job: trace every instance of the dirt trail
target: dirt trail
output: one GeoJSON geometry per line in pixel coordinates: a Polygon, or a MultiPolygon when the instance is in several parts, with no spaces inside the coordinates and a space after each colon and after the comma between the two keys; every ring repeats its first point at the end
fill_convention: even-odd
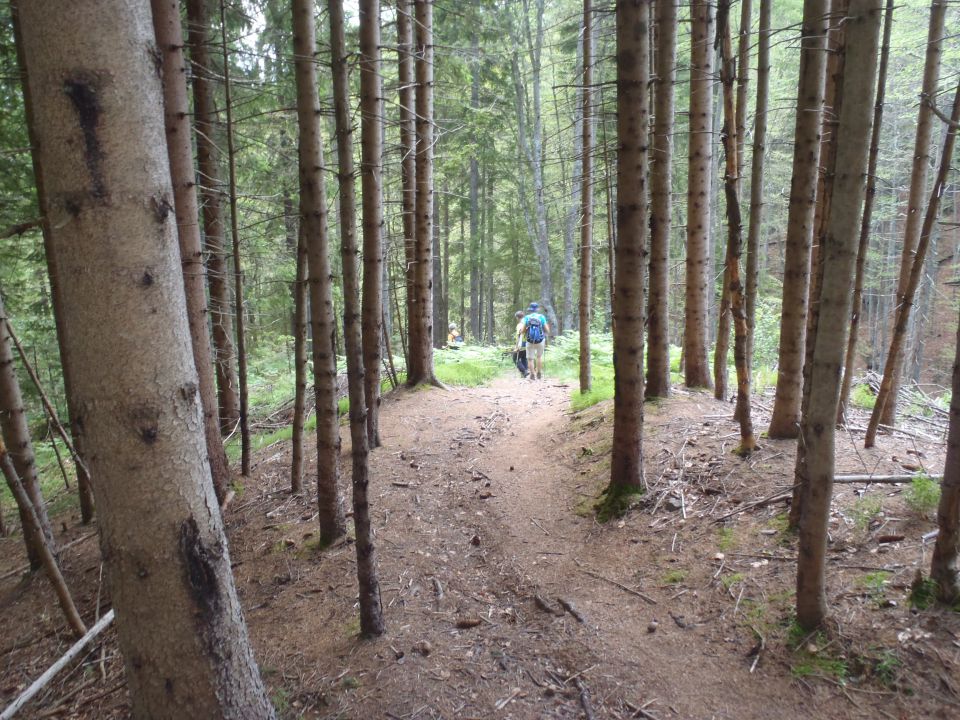
{"type": "MultiPolygon", "coordinates": [[[[793,549],[782,530],[783,504],[762,506],[717,525],[712,521],[786,486],[792,474],[793,443],[766,441],[747,463],[730,453],[737,436],[730,405],[684,391],[646,411],[645,456],[650,491],[624,520],[600,526],[589,511],[608,477],[612,408],[605,404],[571,416],[568,387],[549,379],[534,383],[510,375],[481,388],[399,390],[385,396],[380,423],[384,445],[372,454],[371,502],[388,634],[374,641],[358,641],[354,547],[349,541],[322,550],[317,547],[314,494],[289,495],[289,445],[281,442],[258,453],[253,475],[226,515],[234,573],[261,669],[282,718],[654,718],[799,718],[955,717],[960,705],[960,615],[940,610],[912,615],[903,599],[923,548],[912,543],[877,545],[880,531],[916,538],[930,527],[904,518],[897,490],[882,489],[894,509],[864,530],[851,520],[859,498],[852,488],[838,488],[829,573],[834,630],[829,641],[813,639],[815,654],[801,658],[785,644],[792,611],[793,549]],[[866,591],[863,579],[869,570],[883,569],[882,588],[866,591]]],[[[8,700],[70,644],[43,581],[0,583],[0,612],[24,637],[0,649],[0,705],[8,700]]],[[[32,708],[37,714],[59,707],[64,717],[125,718],[128,706],[114,638],[107,635],[102,683],[73,672],[32,708]]],[[[901,459],[925,457],[935,471],[939,446],[890,440],[884,449],[841,453],[840,471],[895,472],[901,459]]],[[[79,543],[65,558],[66,573],[88,617],[98,592],[96,543],[79,543]]],[[[12,537],[0,540],[0,571],[17,566],[18,545],[12,537]]],[[[349,489],[348,447],[344,447],[343,488],[349,489]]]]}

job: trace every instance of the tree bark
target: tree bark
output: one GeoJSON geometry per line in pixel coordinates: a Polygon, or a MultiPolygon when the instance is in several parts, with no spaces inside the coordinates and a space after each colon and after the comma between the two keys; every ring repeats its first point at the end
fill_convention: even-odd
{"type": "MultiPolygon", "coordinates": [[[[481,337],[481,287],[479,241],[479,192],[480,180],[479,163],[475,150],[469,160],[469,227],[470,287],[470,332],[473,339],[478,342],[481,337]]],[[[471,35],[471,94],[470,107],[474,114],[479,112],[479,90],[480,84],[479,61],[479,38],[475,29],[471,35]]],[[[479,146],[476,130],[476,124],[471,124],[471,147],[475,149],[479,146]]]]}
{"type": "Polygon", "coordinates": [[[67,350],[69,345],[65,338],[68,331],[63,321],[63,303],[59,269],[55,264],[51,245],[49,219],[44,188],[44,173],[35,136],[35,125],[29,79],[26,74],[20,29],[18,3],[13,1],[10,5],[11,21],[14,34],[28,136],[31,148],[31,158],[43,239],[57,339],[60,353],[61,369],[74,448],[80,461],[76,463],[77,482],[82,524],[87,524],[94,518],[94,499],[92,485],[87,466],[83,460],[86,456],[86,447],[82,425],[78,421],[79,416],[74,389],[72,366],[73,362],[67,350]]]}
{"type": "Polygon", "coordinates": [[[205,276],[193,155],[188,94],[186,78],[188,71],[183,49],[184,45],[179,3],[175,0],[151,0],[156,41],[161,54],[163,73],[164,117],[171,176],[191,340],[198,377],[199,392],[204,412],[204,434],[206,439],[208,460],[218,501],[222,503],[230,484],[229,466],[220,431],[220,421],[209,334],[205,276]]]}
{"type": "Polygon", "coordinates": [[[616,0],[618,157],[617,168],[618,203],[617,207],[616,292],[614,299],[614,424],[609,497],[640,490],[643,486],[643,456],[642,445],[644,386],[643,366],[644,320],[644,268],[647,251],[647,166],[648,126],[649,40],[650,0],[616,0]]]}
{"type": "Polygon", "coordinates": [[[730,9],[729,0],[720,0],[718,7],[718,35],[721,46],[721,60],[720,79],[723,90],[723,125],[721,137],[725,155],[725,175],[724,180],[728,233],[725,268],[725,277],[728,284],[723,293],[729,298],[729,313],[734,324],[735,338],[734,355],[738,389],[735,416],[740,423],[741,441],[737,453],[742,456],[748,455],[755,449],[756,443],[751,416],[750,395],[750,368],[748,362],[747,339],[748,333],[743,284],[740,274],[740,264],[743,246],[740,201],[739,162],[737,152],[739,145],[736,126],[737,120],[734,105],[734,85],[736,74],[736,60],[733,54],[729,15],[730,9]]]}
{"type": "Polygon", "coordinates": [[[798,436],[799,428],[803,360],[805,355],[805,330],[810,272],[810,259],[820,155],[821,120],[825,89],[827,17],[830,0],[805,0],[804,4],[792,178],[788,213],[778,361],[778,378],[773,412],[768,433],[771,438],[794,438],[798,436]]]}
{"type": "Polygon", "coordinates": [[[960,571],[958,567],[958,554],[960,550],[960,325],[958,325],[957,342],[952,374],[952,393],[950,409],[950,421],[947,442],[947,449],[937,517],[939,531],[933,553],[931,564],[931,578],[937,585],[939,599],[944,603],[955,604],[960,597],[960,571]]]}
{"type": "Polygon", "coordinates": [[[225,96],[226,135],[228,150],[228,185],[231,222],[231,239],[234,279],[234,304],[236,343],[238,366],[239,422],[241,442],[241,472],[244,477],[250,476],[251,457],[250,436],[248,410],[249,400],[248,396],[245,315],[245,309],[243,289],[243,276],[240,249],[236,168],[236,154],[233,129],[232,110],[232,95],[229,58],[226,33],[225,0],[220,0],[220,18],[223,62],[223,77],[225,96]]]}
{"type": "MultiPolygon", "coordinates": [[[[361,294],[358,252],[354,227],[353,188],[353,165],[350,144],[350,125],[346,63],[345,30],[342,0],[329,0],[330,41],[334,79],[334,99],[340,168],[341,220],[341,252],[344,298],[344,342],[347,360],[352,469],[353,503],[358,575],[361,634],[366,637],[381,635],[384,631],[380,593],[376,570],[376,560],[369,515],[368,493],[369,477],[369,453],[365,373],[362,338],[360,298],[361,294]]],[[[372,31],[363,25],[380,24],[377,0],[363,0],[361,14],[361,35],[372,31]]]]}
{"type": "Polygon", "coordinates": [[[148,5],[109,0],[87,3],[64,15],[60,3],[39,0],[20,6],[27,74],[34,79],[38,146],[43,165],[60,171],[44,178],[55,262],[61,273],[67,339],[73,357],[79,414],[89,444],[91,472],[97,480],[101,541],[135,718],[274,718],[274,713],[257,671],[232,578],[225,534],[216,503],[202,432],[203,418],[189,333],[177,242],[168,159],[164,151],[161,84],[150,52],[155,39],[148,5]]]}
{"type": "Polygon", "coordinates": [[[671,232],[673,144],[678,15],[677,0],[663,0],[655,3],[657,38],[654,125],[650,159],[650,251],[647,323],[648,338],[646,384],[646,397],[667,397],[670,389],[669,336],[669,255],[671,232]]]}
{"type": "MultiPolygon", "coordinates": [[[[293,6],[293,38],[297,92],[297,112],[299,131],[298,161],[300,188],[300,225],[307,251],[312,333],[313,380],[316,415],[318,505],[321,540],[328,544],[346,533],[346,524],[342,501],[338,487],[340,442],[337,412],[337,390],[335,342],[335,323],[329,250],[322,136],[315,61],[316,45],[314,0],[295,0],[293,6]]],[[[334,71],[342,60],[334,54],[334,71]]],[[[353,219],[353,205],[348,213],[342,217],[353,219]]],[[[345,202],[342,189],[340,203],[345,202]]],[[[346,221],[341,226],[345,233],[346,221]]]]}
{"type": "Polygon", "coordinates": [[[582,117],[581,214],[579,313],[579,384],[581,393],[587,393],[591,387],[591,360],[590,337],[592,286],[592,260],[593,228],[592,157],[594,142],[594,124],[592,119],[593,45],[593,13],[591,0],[583,0],[583,64],[582,117]]]}
{"type": "Polygon", "coordinates": [[[432,273],[433,188],[433,116],[434,52],[432,28],[433,0],[414,0],[416,24],[416,78],[417,82],[416,107],[416,204],[414,278],[412,297],[414,313],[409,326],[410,354],[407,383],[412,386],[422,383],[438,384],[434,374],[431,338],[433,321],[431,299],[432,273]]]}
{"type": "Polygon", "coordinates": [[[758,295],[760,238],[763,225],[764,162],[766,149],[767,113],[769,93],[771,16],[771,0],[760,0],[760,13],[758,35],[758,57],[756,103],[751,172],[751,189],[749,226],[746,247],[745,274],[746,286],[746,309],[748,332],[747,362],[752,371],[753,363],[756,316],[756,304],[758,295]]]}
{"type": "Polygon", "coordinates": [[[797,591],[797,620],[808,631],[821,626],[826,619],[825,574],[827,531],[834,472],[834,443],[841,368],[851,302],[851,283],[864,189],[864,173],[867,163],[869,130],[872,120],[882,4],[880,0],[851,0],[846,23],[846,61],[840,93],[844,99],[837,130],[837,170],[833,192],[833,205],[823,246],[823,278],[820,295],[821,306],[815,333],[808,340],[814,345],[811,360],[809,402],[802,419],[802,443],[807,451],[796,469],[797,477],[806,487],[799,528],[797,591]]]}
{"type": "Polygon", "coordinates": [[[224,223],[220,203],[221,186],[217,147],[214,135],[217,121],[212,77],[213,73],[209,49],[212,44],[207,0],[187,0],[188,36],[192,69],[198,169],[207,258],[207,275],[210,297],[209,304],[218,395],[221,430],[229,433],[238,425],[240,414],[237,374],[233,364],[235,355],[233,344],[224,223]]]}
{"type": "Polygon", "coordinates": [[[894,7],[894,0],[886,0],[882,46],[881,45],[876,95],[868,163],[866,192],[857,253],[850,329],[846,351],[837,422],[844,422],[852,381],[861,316],[864,310],[863,303],[863,296],[869,240],[872,229],[872,214],[876,193],[877,179],[876,175],[879,155],[879,144],[886,90],[886,80],[889,61],[890,40],[894,7]]]}
{"type": "Polygon", "coordinates": [[[360,28],[359,40],[361,137],[361,167],[363,259],[362,318],[362,333],[367,431],[369,446],[375,448],[381,446],[378,421],[381,398],[380,387],[383,338],[382,318],[383,232],[382,179],[383,122],[380,44],[380,0],[361,0],[359,4],[360,28]]]}
{"type": "Polygon", "coordinates": [[[956,90],[949,124],[944,140],[938,173],[930,196],[917,243],[912,256],[913,265],[906,285],[898,294],[898,306],[883,374],[875,405],[868,424],[864,444],[867,449],[873,446],[883,413],[883,403],[893,403],[896,380],[901,374],[905,343],[915,295],[921,281],[927,249],[937,221],[950,167],[957,130],[956,123],[960,122],[960,83],[956,90]]]}
{"type": "Polygon", "coordinates": [[[688,167],[685,326],[684,331],[685,385],[695,388],[708,388],[712,386],[707,355],[709,247],[711,239],[710,204],[711,186],[713,111],[714,6],[705,0],[692,0],[690,92],[689,122],[690,126],[688,167]]]}
{"type": "MultiPolygon", "coordinates": [[[[406,308],[407,327],[410,328],[414,320],[413,288],[414,284],[416,201],[416,142],[415,101],[416,91],[413,28],[413,0],[397,0],[398,85],[400,122],[399,127],[401,162],[402,214],[404,241],[404,276],[406,284],[406,308]]],[[[407,341],[401,333],[406,368],[411,367],[407,341]]]]}
{"type": "Polygon", "coordinates": [[[44,563],[44,547],[55,548],[54,539],[39,481],[28,421],[19,383],[15,371],[11,337],[8,332],[9,321],[2,298],[0,296],[0,429],[9,449],[9,458],[17,477],[22,484],[28,504],[24,504],[17,497],[17,504],[28,560],[32,570],[38,570],[44,563]],[[30,528],[34,517],[41,533],[38,537],[30,528]]]}
{"type": "MultiPolygon", "coordinates": [[[[944,39],[946,34],[945,23],[947,8],[947,0],[932,0],[924,69],[916,129],[908,202],[903,234],[903,240],[893,320],[908,301],[904,297],[909,281],[919,235],[926,197],[931,138],[934,118],[927,101],[936,97],[940,73],[944,39]]],[[[896,375],[889,380],[889,390],[878,396],[873,410],[878,417],[876,424],[894,427],[896,420],[896,412],[901,378],[902,356],[895,360],[896,375]]],[[[872,433],[868,433],[866,447],[873,446],[874,429],[872,433]]],[[[902,345],[896,351],[902,354],[902,345]]]]}
{"type": "Polygon", "coordinates": [[[307,417],[307,335],[308,249],[303,224],[298,221],[294,291],[294,318],[293,322],[294,342],[295,386],[294,411],[292,426],[292,439],[291,492],[296,494],[302,492],[305,459],[304,454],[304,429],[307,417]]]}
{"type": "Polygon", "coordinates": [[[742,179],[745,156],[745,138],[750,65],[750,31],[752,23],[752,0],[741,0],[741,12],[738,39],[738,55],[736,67],[737,83],[736,106],[736,119],[735,123],[737,140],[738,179],[742,179]]]}

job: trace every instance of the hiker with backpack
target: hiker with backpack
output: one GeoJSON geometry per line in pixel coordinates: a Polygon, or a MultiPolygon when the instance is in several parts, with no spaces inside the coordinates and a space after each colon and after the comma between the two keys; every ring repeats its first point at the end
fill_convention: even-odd
{"type": "Polygon", "coordinates": [[[543,356],[547,334],[551,331],[546,317],[539,312],[539,305],[535,302],[531,302],[526,314],[523,319],[523,330],[520,336],[526,343],[526,353],[529,370],[529,376],[531,380],[542,379],[543,363],[543,356]]]}
{"type": "Polygon", "coordinates": [[[529,374],[526,350],[526,341],[524,335],[524,311],[518,310],[515,314],[515,318],[517,322],[515,333],[516,346],[512,354],[516,366],[523,378],[527,378],[529,374]]]}

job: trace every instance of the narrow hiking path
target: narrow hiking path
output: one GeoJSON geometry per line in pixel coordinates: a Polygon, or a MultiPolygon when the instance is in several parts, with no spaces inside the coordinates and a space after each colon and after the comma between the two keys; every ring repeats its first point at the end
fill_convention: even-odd
{"type": "MultiPolygon", "coordinates": [[[[903,599],[919,557],[915,539],[928,528],[891,513],[864,531],[855,522],[859,499],[852,488],[837,487],[838,509],[831,527],[830,601],[836,626],[829,639],[811,638],[799,654],[787,647],[795,566],[790,538],[783,533],[783,502],[749,506],[790,486],[794,443],[765,441],[748,462],[730,453],[737,440],[731,405],[678,389],[670,400],[647,407],[645,431],[646,472],[650,490],[626,518],[599,526],[589,510],[608,478],[612,407],[606,403],[573,415],[568,408],[571,388],[551,378],[533,383],[510,374],[480,388],[398,390],[385,396],[381,417],[382,446],[372,454],[371,500],[388,634],[374,641],[357,641],[355,553],[350,540],[322,550],[317,547],[314,495],[289,495],[289,443],[278,443],[258,453],[253,475],[225,514],[234,574],[262,672],[282,718],[656,718],[803,718],[952,717],[960,706],[960,615],[947,612],[910,613],[903,599]],[[883,569],[884,589],[864,587],[863,576],[883,569]],[[880,532],[910,537],[906,543],[877,545],[880,532]]],[[[0,584],[0,608],[8,621],[33,640],[3,655],[1,699],[7,699],[59,655],[69,639],[51,630],[62,624],[40,577],[27,587],[0,584]]],[[[71,718],[121,718],[128,712],[121,664],[109,633],[102,663],[105,688],[75,672],[37,703],[37,712],[59,707],[71,718]]],[[[937,471],[939,446],[901,440],[870,451],[855,450],[854,437],[838,448],[840,472],[895,472],[903,459],[924,457],[930,471],[937,471]]],[[[79,543],[65,559],[66,574],[87,610],[99,593],[96,544],[79,543]]],[[[343,446],[343,488],[349,493],[349,446],[343,446]]]]}

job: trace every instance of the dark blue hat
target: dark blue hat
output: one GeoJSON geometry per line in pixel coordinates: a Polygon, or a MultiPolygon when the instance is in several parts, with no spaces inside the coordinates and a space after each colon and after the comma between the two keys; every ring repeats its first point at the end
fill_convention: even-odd
{"type": "Polygon", "coordinates": [[[536,302],[531,302],[529,306],[529,310],[533,311],[538,309],[539,307],[538,303],[536,302]]]}

